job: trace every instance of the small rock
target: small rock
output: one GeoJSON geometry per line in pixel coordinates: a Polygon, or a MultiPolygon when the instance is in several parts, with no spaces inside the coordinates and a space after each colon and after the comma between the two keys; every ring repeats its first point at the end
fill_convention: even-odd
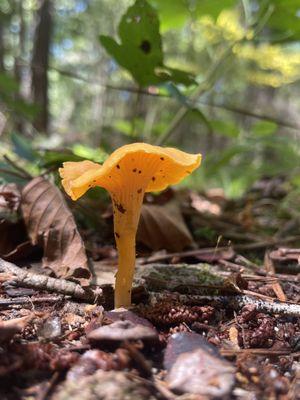
{"type": "Polygon", "coordinates": [[[172,335],[167,346],[164,362],[164,364],[168,372],[166,379],[170,389],[174,390],[180,393],[191,393],[206,396],[212,396],[216,398],[223,398],[230,393],[233,387],[235,378],[235,369],[231,364],[220,356],[217,350],[212,346],[202,337],[195,333],[187,333],[185,332],[172,335]]]}
{"type": "Polygon", "coordinates": [[[202,348],[208,353],[219,358],[219,354],[216,348],[209,343],[204,337],[196,333],[190,332],[181,332],[173,334],[169,339],[167,346],[164,357],[164,365],[165,369],[170,370],[180,354],[188,352],[202,348]]]}
{"type": "Polygon", "coordinates": [[[139,324],[135,324],[127,319],[123,321],[117,321],[109,325],[103,326],[96,329],[92,331],[87,334],[87,338],[91,341],[97,342],[101,342],[104,344],[110,344],[127,340],[140,340],[154,342],[158,340],[158,335],[156,331],[149,327],[139,324]]]}
{"type": "Polygon", "coordinates": [[[41,328],[39,330],[38,335],[40,338],[47,339],[53,339],[58,337],[61,336],[62,332],[61,326],[61,322],[59,317],[54,317],[45,321],[41,328]]]}

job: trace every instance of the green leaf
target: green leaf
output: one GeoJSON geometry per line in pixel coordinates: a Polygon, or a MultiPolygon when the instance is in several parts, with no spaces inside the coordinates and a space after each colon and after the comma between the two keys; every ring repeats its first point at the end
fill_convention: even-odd
{"type": "Polygon", "coordinates": [[[300,16],[299,12],[300,8],[300,0],[269,0],[266,2],[267,6],[275,7],[267,23],[267,27],[271,28],[274,32],[278,34],[279,38],[282,37],[282,41],[292,41],[300,39],[300,16]]]}
{"type": "Polygon", "coordinates": [[[0,93],[9,94],[17,92],[19,88],[19,84],[18,83],[14,78],[9,75],[5,73],[0,73],[0,93]]]}
{"type": "Polygon", "coordinates": [[[45,151],[45,152],[41,158],[41,165],[48,168],[51,167],[60,167],[63,162],[70,161],[83,161],[86,159],[85,158],[74,154],[72,151],[66,149],[66,150],[61,151],[49,150],[45,151]]]}
{"type": "Polygon", "coordinates": [[[22,179],[21,177],[17,176],[14,174],[15,170],[8,164],[4,162],[0,161],[0,185],[6,183],[16,183],[22,185],[26,182],[26,178],[22,179]]]}
{"type": "Polygon", "coordinates": [[[193,83],[193,78],[190,74],[180,70],[170,68],[164,65],[163,60],[162,42],[159,30],[159,21],[156,10],[144,0],[136,0],[135,4],[127,10],[121,19],[118,31],[119,32],[120,44],[110,37],[102,35],[100,37],[100,41],[102,45],[106,50],[116,61],[121,66],[128,70],[140,86],[145,86],[158,84],[163,82],[170,81],[187,85],[193,83]]]}
{"type": "Polygon", "coordinates": [[[191,12],[187,3],[186,0],[149,0],[150,4],[154,6],[157,10],[160,18],[161,23],[160,25],[162,32],[166,31],[173,28],[181,28],[186,22],[191,12]]]}
{"type": "Polygon", "coordinates": [[[231,121],[217,120],[213,120],[212,122],[211,120],[211,125],[214,131],[219,134],[225,136],[235,138],[239,136],[239,130],[235,123],[231,121]]]}
{"type": "Polygon", "coordinates": [[[271,121],[259,121],[252,126],[252,130],[255,135],[262,136],[269,136],[273,134],[277,129],[278,127],[276,123],[271,121]]]}
{"type": "Polygon", "coordinates": [[[38,157],[38,153],[32,148],[32,141],[16,133],[12,133],[11,136],[11,141],[12,141],[15,153],[20,157],[28,161],[32,162],[36,161],[38,157]]]}
{"type": "Polygon", "coordinates": [[[195,12],[198,16],[205,15],[211,15],[215,20],[218,16],[224,9],[231,8],[238,4],[237,0],[202,0],[196,2],[195,11],[195,12]]]}

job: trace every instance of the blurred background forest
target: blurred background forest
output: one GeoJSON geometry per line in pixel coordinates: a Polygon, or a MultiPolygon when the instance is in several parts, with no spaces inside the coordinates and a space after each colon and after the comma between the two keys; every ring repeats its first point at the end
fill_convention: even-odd
{"type": "Polygon", "coordinates": [[[229,199],[240,196],[261,177],[283,176],[297,193],[300,187],[300,97],[300,0],[158,0],[138,1],[120,0],[0,0],[0,178],[3,183],[23,179],[16,173],[14,162],[22,166],[32,175],[55,169],[64,161],[85,158],[102,162],[107,154],[122,144],[139,141],[174,146],[187,151],[204,153],[203,167],[184,184],[200,190],[206,188],[222,188],[229,199]]]}

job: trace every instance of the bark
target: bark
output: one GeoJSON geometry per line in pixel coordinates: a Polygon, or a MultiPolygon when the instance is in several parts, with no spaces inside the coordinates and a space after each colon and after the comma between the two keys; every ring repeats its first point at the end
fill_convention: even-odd
{"type": "Polygon", "coordinates": [[[40,107],[40,111],[34,123],[35,128],[39,131],[43,132],[47,132],[48,128],[49,117],[48,80],[49,54],[53,21],[52,14],[52,0],[40,0],[40,7],[38,11],[37,18],[38,20],[35,32],[33,54],[31,66],[32,72],[32,93],[33,101],[40,107]]]}
{"type": "Polygon", "coordinates": [[[0,72],[3,72],[4,70],[4,39],[3,41],[4,31],[3,26],[0,22],[0,72]]]}

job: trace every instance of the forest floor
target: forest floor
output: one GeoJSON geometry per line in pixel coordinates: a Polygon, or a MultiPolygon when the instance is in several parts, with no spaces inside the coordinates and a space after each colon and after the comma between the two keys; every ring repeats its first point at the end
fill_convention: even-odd
{"type": "MultiPolygon", "coordinates": [[[[0,257],[0,400],[30,400],[165,399],[296,399],[300,392],[300,219],[299,198],[282,178],[260,180],[240,201],[227,200],[221,191],[213,191],[203,194],[188,191],[176,192],[169,191],[159,196],[147,196],[138,237],[138,255],[133,294],[133,306],[128,310],[123,309],[113,310],[113,282],[117,264],[116,252],[113,244],[111,208],[103,207],[101,233],[82,225],[82,217],[77,217],[89,258],[89,266],[92,271],[92,284],[87,284],[88,276],[79,269],[62,271],[58,261],[44,245],[44,258],[41,263],[41,252],[36,245],[41,228],[41,220],[49,211],[49,205],[43,207],[37,223],[35,213],[28,224],[28,196],[10,184],[0,189],[0,204],[2,208],[0,257]],[[22,207],[24,221],[15,215],[22,207]],[[46,254],[50,268],[44,268],[46,254]],[[30,237],[25,234],[24,223],[30,237]]],[[[50,248],[53,253],[53,243],[60,246],[65,232],[59,232],[50,248]]],[[[79,244],[73,242],[72,255],[79,244]]],[[[68,248],[60,251],[66,255],[68,248]]]]}

